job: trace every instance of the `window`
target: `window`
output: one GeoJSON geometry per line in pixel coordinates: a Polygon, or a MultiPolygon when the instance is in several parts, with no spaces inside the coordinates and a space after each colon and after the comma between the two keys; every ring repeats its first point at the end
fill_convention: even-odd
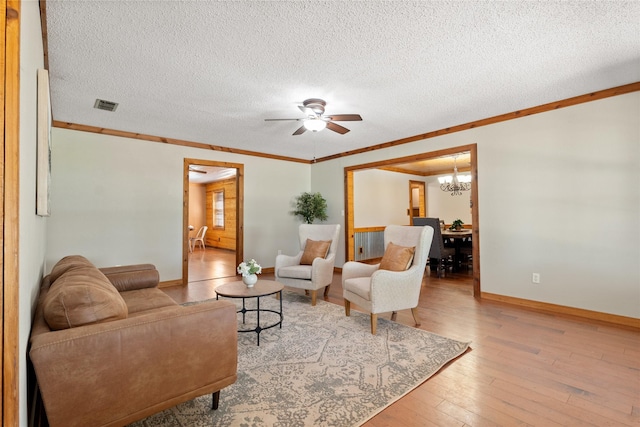
{"type": "Polygon", "coordinates": [[[214,228],[220,228],[224,229],[225,218],[224,217],[224,190],[222,190],[213,192],[213,204],[214,228]]]}

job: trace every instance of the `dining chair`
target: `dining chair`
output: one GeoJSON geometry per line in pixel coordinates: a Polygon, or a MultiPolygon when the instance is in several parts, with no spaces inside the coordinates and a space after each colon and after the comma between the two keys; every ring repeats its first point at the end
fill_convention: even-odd
{"type": "Polygon", "coordinates": [[[434,234],[429,253],[430,264],[432,267],[435,262],[438,277],[444,277],[446,269],[448,263],[452,263],[455,255],[455,248],[445,246],[440,227],[441,222],[439,218],[425,217],[413,217],[413,226],[431,226],[434,230],[434,234]]]}
{"type": "Polygon", "coordinates": [[[199,230],[195,237],[193,237],[189,239],[189,248],[191,253],[195,248],[198,243],[200,243],[202,247],[202,249],[205,249],[205,245],[204,240],[206,233],[208,229],[208,226],[202,226],[199,230]]]}

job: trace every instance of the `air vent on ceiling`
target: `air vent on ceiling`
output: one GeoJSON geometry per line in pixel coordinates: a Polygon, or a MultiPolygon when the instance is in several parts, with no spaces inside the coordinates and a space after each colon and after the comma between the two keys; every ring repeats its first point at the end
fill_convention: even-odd
{"type": "Polygon", "coordinates": [[[95,103],[94,104],[94,108],[112,112],[114,112],[119,104],[114,102],[104,100],[100,99],[96,99],[95,103]]]}

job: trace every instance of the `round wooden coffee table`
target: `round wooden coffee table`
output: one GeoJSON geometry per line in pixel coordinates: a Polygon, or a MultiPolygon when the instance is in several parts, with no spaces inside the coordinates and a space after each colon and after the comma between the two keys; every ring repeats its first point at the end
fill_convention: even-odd
{"type": "Polygon", "coordinates": [[[221,285],[215,288],[217,300],[219,296],[230,298],[242,299],[242,309],[238,310],[237,313],[242,313],[242,323],[245,324],[245,316],[247,312],[256,312],[257,318],[257,326],[253,329],[239,329],[238,332],[253,332],[257,333],[257,345],[260,346],[260,333],[264,330],[278,326],[282,328],[283,315],[282,304],[282,291],[284,287],[281,283],[269,280],[259,280],[252,288],[248,288],[242,281],[233,282],[221,285]],[[266,296],[277,294],[280,302],[280,310],[278,311],[264,308],[260,308],[260,298],[266,296]],[[279,321],[263,326],[260,323],[260,313],[271,312],[279,315],[279,321]],[[256,309],[247,309],[245,303],[246,298],[256,298],[256,309]]]}

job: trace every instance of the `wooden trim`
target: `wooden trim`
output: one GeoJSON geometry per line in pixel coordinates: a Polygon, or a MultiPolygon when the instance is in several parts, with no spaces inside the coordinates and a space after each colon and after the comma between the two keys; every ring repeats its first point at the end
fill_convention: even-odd
{"type": "Polygon", "coordinates": [[[389,159],[345,167],[345,170],[379,169],[381,168],[398,164],[407,163],[430,159],[440,157],[453,155],[460,152],[471,151],[472,148],[476,146],[474,143],[467,145],[420,153],[398,158],[389,159]]]}
{"type": "Polygon", "coordinates": [[[366,232],[375,232],[384,231],[385,227],[386,226],[377,226],[375,227],[369,227],[355,228],[353,229],[354,233],[356,233],[361,232],[359,233],[366,232]]]}
{"type": "MultiPolygon", "coordinates": [[[[378,169],[392,172],[396,172],[400,173],[426,177],[429,176],[434,176],[452,173],[452,168],[444,169],[438,171],[422,172],[409,169],[391,166],[386,166],[378,168],[378,169]]],[[[469,167],[458,167],[458,172],[470,172],[471,168],[469,167]]]]}
{"type": "Polygon", "coordinates": [[[306,160],[283,156],[269,154],[246,150],[220,146],[197,142],[138,133],[97,127],[93,126],[58,121],[54,120],[52,125],[53,127],[114,136],[167,144],[183,146],[230,153],[258,157],[301,163],[312,164],[312,160],[306,160]]]}
{"type": "Polygon", "coordinates": [[[551,313],[555,314],[573,316],[625,326],[637,329],[640,329],[640,319],[612,314],[577,308],[542,302],[524,299],[508,296],[490,293],[482,292],[481,299],[486,300],[499,302],[551,313]]]}
{"type": "Polygon", "coordinates": [[[473,294],[476,299],[480,299],[481,295],[481,283],[480,278],[481,274],[480,269],[480,243],[479,220],[478,170],[477,153],[477,145],[473,144],[470,148],[471,176],[472,176],[471,185],[471,200],[472,226],[472,248],[473,270],[473,294]]]}
{"type": "Polygon", "coordinates": [[[345,237],[345,261],[355,261],[354,235],[355,233],[354,224],[353,179],[353,171],[345,168],[344,173],[344,191],[345,225],[344,229],[345,237]]]}
{"type": "Polygon", "coordinates": [[[179,286],[183,285],[183,280],[181,279],[175,279],[177,280],[172,280],[159,282],[158,287],[159,288],[163,288],[175,286],[179,286]]]}
{"type": "Polygon", "coordinates": [[[533,107],[475,121],[426,133],[413,136],[359,149],[341,153],[316,159],[316,163],[354,155],[377,150],[393,147],[404,144],[454,133],[506,121],[567,107],[629,93],[633,92],[640,91],[640,82],[633,83],[590,93],[533,107]]]}
{"type": "Polygon", "coordinates": [[[182,279],[179,283],[185,286],[188,285],[188,260],[189,252],[188,247],[189,235],[188,230],[189,184],[188,172],[191,165],[200,165],[236,169],[236,213],[237,217],[236,226],[236,246],[235,250],[236,256],[236,265],[243,261],[244,253],[243,243],[244,217],[244,165],[239,163],[225,162],[197,159],[189,158],[185,158],[183,164],[183,250],[182,279]]]}
{"type": "Polygon", "coordinates": [[[4,167],[2,171],[2,208],[3,212],[2,229],[3,248],[2,263],[2,388],[2,426],[20,426],[19,405],[19,378],[20,366],[25,356],[19,354],[19,189],[20,101],[20,21],[21,5],[20,0],[3,0],[6,12],[3,21],[3,47],[2,62],[4,66],[4,94],[3,116],[5,125],[3,131],[3,141],[4,167]]]}

